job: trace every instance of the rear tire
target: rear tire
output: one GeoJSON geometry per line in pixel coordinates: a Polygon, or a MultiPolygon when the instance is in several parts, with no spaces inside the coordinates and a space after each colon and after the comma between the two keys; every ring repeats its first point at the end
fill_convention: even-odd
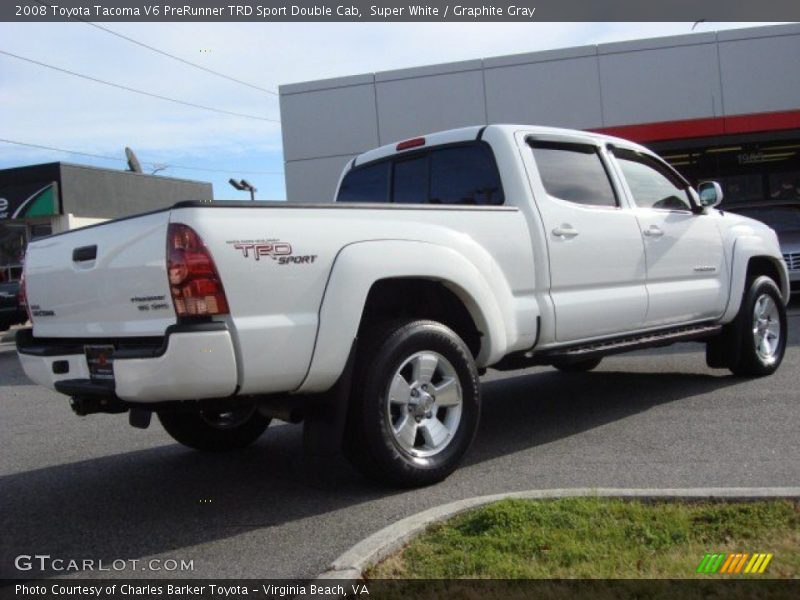
{"type": "Polygon", "coordinates": [[[221,452],[242,449],[254,443],[269,426],[270,419],[261,415],[254,405],[234,408],[227,411],[218,410],[182,411],[162,411],[157,414],[162,425],[169,435],[178,442],[188,447],[202,451],[221,452]]]}
{"type": "Polygon", "coordinates": [[[480,413],[480,391],[478,373],[472,355],[464,342],[450,329],[434,320],[394,321],[375,327],[364,336],[358,350],[345,438],[345,451],[349,459],[369,478],[392,486],[407,487],[425,486],[442,480],[453,472],[469,448],[477,431],[480,413]]]}
{"type": "Polygon", "coordinates": [[[760,377],[770,375],[775,372],[781,363],[785,352],[787,331],[786,309],[780,290],[772,279],[766,276],[761,276],[754,279],[744,294],[740,309],[734,322],[725,327],[735,327],[735,334],[739,336],[739,351],[731,361],[729,368],[735,375],[746,377],[760,377]]]}
{"type": "Polygon", "coordinates": [[[570,373],[587,372],[592,370],[598,366],[601,362],[603,358],[595,358],[591,359],[587,359],[573,362],[565,361],[556,361],[551,365],[560,371],[570,373]]]}

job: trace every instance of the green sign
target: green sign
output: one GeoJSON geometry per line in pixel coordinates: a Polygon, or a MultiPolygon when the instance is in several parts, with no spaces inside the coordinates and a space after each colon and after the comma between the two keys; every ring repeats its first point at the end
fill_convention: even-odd
{"type": "Polygon", "coordinates": [[[55,182],[43,184],[39,182],[31,184],[13,184],[0,187],[0,219],[21,219],[59,214],[59,208],[55,182]]]}

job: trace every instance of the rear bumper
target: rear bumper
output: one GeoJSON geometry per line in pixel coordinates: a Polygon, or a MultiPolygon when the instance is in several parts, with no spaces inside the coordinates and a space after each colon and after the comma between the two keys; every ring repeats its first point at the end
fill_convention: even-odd
{"type": "Polygon", "coordinates": [[[225,323],[211,322],[169,327],[164,338],[136,345],[126,340],[94,340],[40,339],[34,338],[30,329],[20,330],[17,335],[17,349],[19,358],[26,375],[36,383],[68,395],[108,395],[128,402],[143,403],[220,398],[233,395],[237,388],[237,371],[235,355],[230,333],[225,323]],[[92,383],[83,347],[87,344],[112,343],[115,347],[113,369],[115,382],[107,384],[92,383]]]}

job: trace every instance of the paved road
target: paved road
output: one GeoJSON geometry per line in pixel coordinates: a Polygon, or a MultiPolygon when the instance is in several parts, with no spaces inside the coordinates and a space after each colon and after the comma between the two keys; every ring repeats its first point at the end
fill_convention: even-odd
{"type": "MultiPolygon", "coordinates": [[[[195,571],[168,575],[204,577],[313,577],[356,541],[401,518],[431,506],[469,496],[533,488],[582,487],[792,486],[800,484],[800,346],[800,306],[795,302],[790,319],[790,345],[783,367],[771,378],[746,381],[706,368],[700,346],[690,344],[606,359],[596,372],[576,376],[539,368],[511,375],[491,374],[484,382],[485,413],[477,439],[462,468],[442,484],[417,491],[386,491],[369,485],[341,459],[309,464],[302,456],[301,428],[289,425],[274,425],[256,446],[240,453],[221,456],[200,455],[174,444],[157,424],[145,431],[129,428],[125,416],[98,415],[81,419],[72,414],[64,398],[29,384],[9,350],[0,354],[0,576],[42,575],[36,571],[19,573],[12,567],[15,555],[42,553],[61,558],[126,559],[192,559],[195,571]]],[[[101,576],[167,576],[166,572],[108,571],[101,576]]]]}

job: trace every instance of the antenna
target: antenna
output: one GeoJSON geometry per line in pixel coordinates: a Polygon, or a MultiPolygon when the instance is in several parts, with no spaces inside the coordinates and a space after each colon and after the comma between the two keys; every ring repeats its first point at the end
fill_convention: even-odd
{"type": "Polygon", "coordinates": [[[143,170],[139,161],[134,152],[131,148],[126,146],[125,149],[129,171],[137,173],[143,173],[143,170]]]}

